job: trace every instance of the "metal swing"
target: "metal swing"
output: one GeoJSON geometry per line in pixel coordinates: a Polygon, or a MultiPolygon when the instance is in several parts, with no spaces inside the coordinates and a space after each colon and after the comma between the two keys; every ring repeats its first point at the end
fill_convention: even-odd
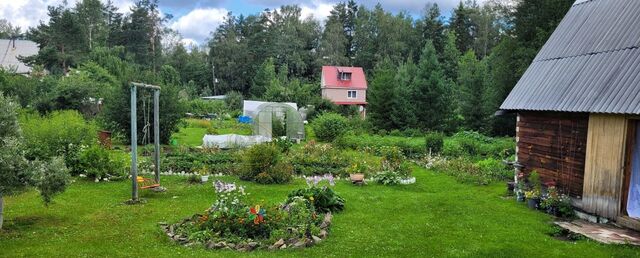
{"type": "MultiPolygon", "coordinates": [[[[149,189],[165,190],[160,186],[160,151],[159,128],[159,103],[160,87],[158,86],[139,83],[131,83],[130,89],[131,95],[131,157],[132,161],[131,166],[132,190],[132,197],[131,202],[135,203],[139,201],[139,197],[138,190],[149,189]],[[153,89],[153,101],[154,117],[153,121],[154,137],[154,169],[155,175],[154,179],[138,176],[137,161],[137,88],[153,89]]],[[[150,125],[149,121],[147,105],[143,98],[143,108],[145,124],[143,129],[144,133],[143,140],[149,142],[148,131],[150,125]]]]}

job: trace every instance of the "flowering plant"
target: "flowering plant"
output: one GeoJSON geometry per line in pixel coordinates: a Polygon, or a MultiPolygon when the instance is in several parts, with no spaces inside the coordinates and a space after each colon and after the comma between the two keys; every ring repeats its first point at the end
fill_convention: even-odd
{"type": "Polygon", "coordinates": [[[327,174],[320,176],[316,175],[307,177],[308,176],[303,176],[305,179],[308,187],[318,186],[321,182],[326,180],[330,186],[334,186],[335,184],[335,180],[333,175],[331,174],[327,174]]]}

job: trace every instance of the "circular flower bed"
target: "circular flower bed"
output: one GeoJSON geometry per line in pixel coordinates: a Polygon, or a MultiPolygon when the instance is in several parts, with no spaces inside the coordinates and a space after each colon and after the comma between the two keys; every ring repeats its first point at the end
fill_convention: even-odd
{"type": "Polygon", "coordinates": [[[332,211],[340,211],[343,207],[345,201],[327,187],[314,187],[293,191],[283,204],[270,207],[266,207],[259,205],[247,205],[245,188],[217,181],[214,184],[218,198],[214,204],[202,214],[196,214],[177,223],[169,225],[161,222],[161,227],[170,239],[184,246],[202,245],[209,249],[228,249],[242,251],[250,251],[260,249],[274,250],[279,249],[308,247],[320,242],[328,236],[332,217],[332,211]],[[324,200],[319,203],[315,200],[324,200]]]}

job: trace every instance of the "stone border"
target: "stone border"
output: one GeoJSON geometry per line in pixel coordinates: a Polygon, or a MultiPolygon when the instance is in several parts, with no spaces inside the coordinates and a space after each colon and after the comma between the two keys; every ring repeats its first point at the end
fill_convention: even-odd
{"type": "MultiPolygon", "coordinates": [[[[292,238],[287,240],[283,239],[280,239],[274,243],[267,246],[266,243],[258,241],[249,241],[241,243],[228,243],[224,241],[217,242],[211,241],[204,244],[205,248],[210,249],[219,249],[234,250],[244,252],[262,249],[266,249],[271,251],[275,250],[284,249],[302,248],[309,247],[321,242],[327,238],[329,234],[329,229],[333,216],[330,212],[326,213],[322,222],[319,226],[321,230],[318,236],[313,235],[304,239],[292,238]]],[[[191,221],[194,217],[187,218],[178,223],[169,225],[165,222],[160,222],[159,225],[162,230],[170,239],[172,241],[180,245],[187,246],[192,246],[197,244],[197,243],[189,241],[187,236],[176,234],[175,229],[176,225],[179,225],[188,221],[191,221]]]]}

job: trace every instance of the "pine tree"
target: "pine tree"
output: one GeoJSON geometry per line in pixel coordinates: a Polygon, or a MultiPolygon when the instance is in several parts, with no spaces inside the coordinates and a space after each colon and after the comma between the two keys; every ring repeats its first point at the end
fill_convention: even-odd
{"type": "Polygon", "coordinates": [[[410,57],[406,62],[399,66],[395,77],[394,98],[393,97],[390,113],[390,118],[393,122],[395,127],[405,129],[418,127],[417,119],[415,114],[417,108],[411,100],[414,91],[412,88],[414,79],[418,68],[410,57]]]}
{"type": "Polygon", "coordinates": [[[428,40],[423,49],[417,72],[413,82],[414,96],[412,101],[415,106],[419,107],[416,111],[417,120],[421,128],[431,130],[443,130],[447,128],[447,119],[451,113],[451,108],[449,105],[449,90],[446,85],[444,76],[437,58],[436,50],[431,42],[428,40]]]}
{"type": "Polygon", "coordinates": [[[344,34],[343,25],[337,22],[327,22],[325,30],[321,39],[320,48],[320,53],[321,63],[328,65],[332,65],[345,66],[349,65],[349,60],[347,51],[348,47],[348,40],[344,34]]]}
{"type": "Polygon", "coordinates": [[[373,73],[373,78],[367,93],[367,98],[369,103],[368,108],[368,117],[377,128],[381,129],[390,130],[396,128],[391,118],[391,110],[394,104],[396,83],[394,78],[396,70],[389,59],[385,59],[380,63],[378,64],[373,73]]]}
{"type": "Polygon", "coordinates": [[[485,82],[484,82],[486,70],[485,62],[477,60],[475,53],[471,50],[462,56],[459,62],[458,82],[460,91],[458,103],[460,104],[460,113],[464,120],[464,128],[476,131],[480,131],[484,128],[487,117],[484,111],[485,82]]]}
{"type": "Polygon", "coordinates": [[[277,80],[275,68],[273,61],[273,59],[269,58],[260,67],[252,81],[251,93],[254,97],[261,98],[265,93],[267,89],[272,82],[272,81],[277,80]]]}
{"type": "Polygon", "coordinates": [[[470,18],[470,10],[461,1],[458,6],[458,7],[454,9],[450,22],[450,31],[454,31],[456,38],[456,45],[459,51],[463,53],[472,48],[474,42],[474,38],[472,32],[473,27],[472,22],[470,18]]]}
{"type": "Polygon", "coordinates": [[[426,6],[422,19],[417,22],[416,27],[419,31],[421,35],[421,46],[424,46],[427,40],[431,40],[433,43],[435,48],[438,53],[442,53],[444,48],[446,36],[444,33],[444,24],[442,20],[440,11],[439,6],[435,3],[426,6]]]}

